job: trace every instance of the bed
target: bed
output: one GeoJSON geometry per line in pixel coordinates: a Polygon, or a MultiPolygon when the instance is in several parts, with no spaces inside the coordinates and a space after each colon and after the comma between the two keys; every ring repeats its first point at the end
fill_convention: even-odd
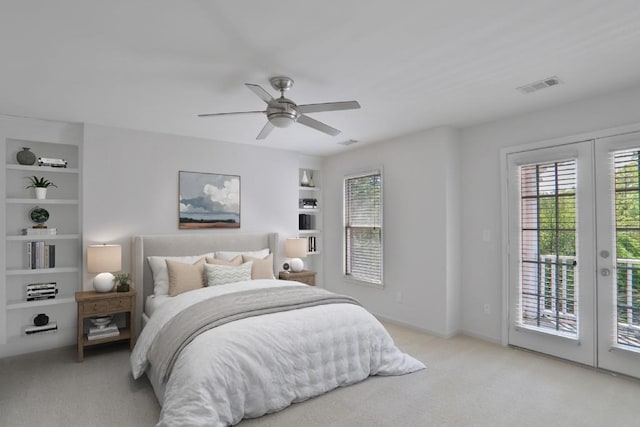
{"type": "MultiPolygon", "coordinates": [[[[237,424],[244,418],[252,418],[283,409],[293,403],[303,401],[334,389],[361,381],[371,375],[402,375],[425,368],[421,362],[399,351],[382,325],[354,299],[295,282],[264,278],[246,279],[247,268],[266,265],[253,255],[269,253],[270,273],[278,270],[278,237],[276,233],[230,234],[200,234],[140,236],[133,237],[132,248],[134,283],[143,285],[138,305],[144,305],[142,330],[131,356],[131,366],[134,379],[147,374],[162,408],[158,426],[191,425],[224,426],[237,424]],[[158,282],[154,284],[149,257],[199,257],[205,254],[221,254],[220,250],[242,253],[243,260],[254,260],[230,267],[205,267],[210,286],[192,289],[174,296],[158,296],[158,282]],[[216,283],[220,271],[239,275],[240,280],[226,278],[226,282],[216,283]]],[[[204,262],[198,259],[192,265],[204,262]]],[[[192,260],[185,258],[187,266],[192,260]]]]}

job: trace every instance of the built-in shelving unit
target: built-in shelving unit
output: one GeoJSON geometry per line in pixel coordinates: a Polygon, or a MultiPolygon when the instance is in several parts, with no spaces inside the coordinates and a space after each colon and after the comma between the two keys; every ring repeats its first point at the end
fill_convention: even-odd
{"type": "Polygon", "coordinates": [[[0,137],[3,143],[0,159],[1,172],[5,177],[5,184],[0,190],[1,234],[5,251],[0,264],[0,270],[4,283],[0,291],[0,357],[74,344],[76,330],[75,292],[81,290],[82,258],[81,192],[82,126],[75,124],[3,117],[0,121],[0,137]],[[31,268],[27,250],[31,242],[44,242],[47,246],[55,245],[55,265],[51,264],[51,268],[31,268]],[[29,147],[36,157],[61,158],[68,162],[68,168],[19,164],[16,155],[24,147],[29,147]],[[49,211],[49,218],[44,225],[57,230],[55,235],[25,235],[25,230],[36,225],[31,221],[30,213],[37,206],[49,211]],[[26,289],[28,284],[53,283],[57,284],[58,292],[55,298],[27,302],[26,289]],[[40,313],[45,313],[58,327],[57,331],[44,334],[25,334],[25,328],[33,325],[33,318],[40,313]],[[48,189],[47,199],[36,199],[33,189],[27,188],[29,176],[44,177],[58,185],[48,189]]]}
{"type": "Polygon", "coordinates": [[[320,257],[322,250],[322,203],[321,176],[320,170],[308,168],[300,168],[298,176],[299,182],[298,192],[299,198],[298,210],[299,218],[298,237],[304,237],[308,239],[308,250],[306,259],[304,260],[305,268],[318,272],[322,266],[320,257]],[[306,214],[307,220],[303,221],[300,217],[306,214]]]}

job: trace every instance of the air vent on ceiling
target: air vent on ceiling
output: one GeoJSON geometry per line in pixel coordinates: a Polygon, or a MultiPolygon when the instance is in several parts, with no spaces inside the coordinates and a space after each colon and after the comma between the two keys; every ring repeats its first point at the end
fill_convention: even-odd
{"type": "Polygon", "coordinates": [[[346,146],[348,146],[356,143],[360,141],[357,140],[351,139],[346,141],[340,142],[338,144],[346,146]]]}
{"type": "Polygon", "coordinates": [[[554,76],[548,78],[515,88],[523,93],[531,93],[543,89],[560,84],[561,82],[558,77],[554,76]]]}

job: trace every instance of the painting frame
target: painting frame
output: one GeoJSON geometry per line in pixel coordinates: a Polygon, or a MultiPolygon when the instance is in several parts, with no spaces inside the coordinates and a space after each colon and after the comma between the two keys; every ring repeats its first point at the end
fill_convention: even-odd
{"type": "Polygon", "coordinates": [[[235,229],[241,227],[241,175],[234,175],[203,172],[179,171],[178,182],[178,228],[184,230],[193,230],[213,228],[218,229],[235,229]]]}

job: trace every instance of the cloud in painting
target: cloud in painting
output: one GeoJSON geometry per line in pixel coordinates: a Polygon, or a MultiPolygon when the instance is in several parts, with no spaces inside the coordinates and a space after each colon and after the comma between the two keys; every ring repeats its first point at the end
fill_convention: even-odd
{"type": "Polygon", "coordinates": [[[212,213],[216,212],[239,213],[240,205],[240,182],[239,177],[226,175],[220,175],[189,173],[181,173],[181,179],[180,212],[197,213],[212,213]]]}
{"type": "Polygon", "coordinates": [[[239,212],[239,179],[235,178],[229,178],[231,179],[225,180],[221,188],[211,184],[206,184],[203,189],[203,191],[209,198],[212,203],[221,207],[221,210],[227,212],[239,212]]]}

